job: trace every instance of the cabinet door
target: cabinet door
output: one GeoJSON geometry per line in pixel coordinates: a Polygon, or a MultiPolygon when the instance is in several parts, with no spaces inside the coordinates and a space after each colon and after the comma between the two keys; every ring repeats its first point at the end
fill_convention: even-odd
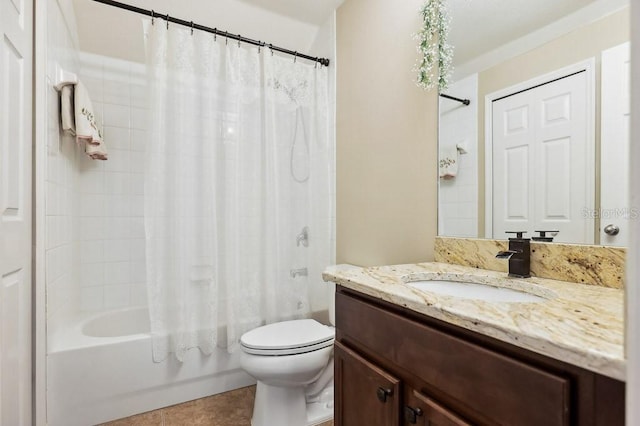
{"type": "Polygon", "coordinates": [[[404,412],[404,426],[414,425],[427,426],[471,426],[471,424],[465,421],[453,412],[444,407],[433,400],[417,391],[413,390],[406,397],[404,412]]]}
{"type": "Polygon", "coordinates": [[[335,421],[335,426],[394,426],[400,424],[400,381],[396,378],[363,358],[355,352],[336,342],[335,347],[335,390],[336,394],[335,421]]]}

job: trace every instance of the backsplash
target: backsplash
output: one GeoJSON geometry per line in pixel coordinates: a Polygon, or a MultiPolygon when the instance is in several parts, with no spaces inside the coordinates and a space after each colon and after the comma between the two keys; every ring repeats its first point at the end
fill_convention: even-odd
{"type": "MultiPolygon", "coordinates": [[[[601,246],[532,242],[531,241],[531,274],[536,277],[567,281],[620,289],[624,288],[624,279],[626,250],[622,248],[601,246]]],[[[494,254],[508,248],[508,242],[504,240],[478,239],[436,237],[435,252],[435,261],[503,272],[508,272],[508,261],[496,259],[494,254]]]]}

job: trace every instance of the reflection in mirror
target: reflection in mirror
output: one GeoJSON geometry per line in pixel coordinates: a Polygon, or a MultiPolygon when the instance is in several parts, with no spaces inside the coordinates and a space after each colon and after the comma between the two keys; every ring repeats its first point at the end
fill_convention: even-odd
{"type": "Polygon", "coordinates": [[[625,246],[628,233],[627,220],[637,215],[628,206],[629,35],[629,0],[538,0],[494,0],[488,1],[448,0],[452,20],[450,40],[454,48],[454,76],[445,97],[440,97],[438,226],[440,236],[473,237],[504,239],[507,231],[526,231],[528,237],[538,236],[537,231],[552,231],[553,241],[561,242],[625,246]]]}

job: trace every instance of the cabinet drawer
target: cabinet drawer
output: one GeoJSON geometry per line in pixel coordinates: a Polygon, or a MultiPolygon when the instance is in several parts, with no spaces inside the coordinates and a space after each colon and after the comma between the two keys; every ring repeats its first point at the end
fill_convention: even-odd
{"type": "Polygon", "coordinates": [[[336,296],[336,323],[343,339],[356,342],[382,358],[416,376],[423,382],[463,404],[496,424],[525,426],[530,425],[569,425],[570,384],[568,379],[550,373],[403,317],[342,293],[338,292],[336,296]]]}

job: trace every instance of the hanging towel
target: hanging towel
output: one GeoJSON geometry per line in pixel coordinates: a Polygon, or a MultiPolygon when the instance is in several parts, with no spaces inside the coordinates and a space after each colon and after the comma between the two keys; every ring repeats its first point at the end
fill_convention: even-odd
{"type": "Polygon", "coordinates": [[[458,169],[458,150],[456,145],[441,146],[440,149],[439,172],[439,177],[443,179],[453,179],[457,175],[458,169]]]}
{"type": "Polygon", "coordinates": [[[96,119],[88,92],[83,83],[79,81],[75,86],[74,91],[75,127],[77,142],[80,146],[84,146],[85,152],[91,159],[107,160],[107,151],[96,119]]]}
{"type": "Polygon", "coordinates": [[[69,84],[62,87],[61,92],[61,123],[63,131],[70,134],[74,136],[76,135],[75,123],[74,96],[74,85],[69,84]]]}

